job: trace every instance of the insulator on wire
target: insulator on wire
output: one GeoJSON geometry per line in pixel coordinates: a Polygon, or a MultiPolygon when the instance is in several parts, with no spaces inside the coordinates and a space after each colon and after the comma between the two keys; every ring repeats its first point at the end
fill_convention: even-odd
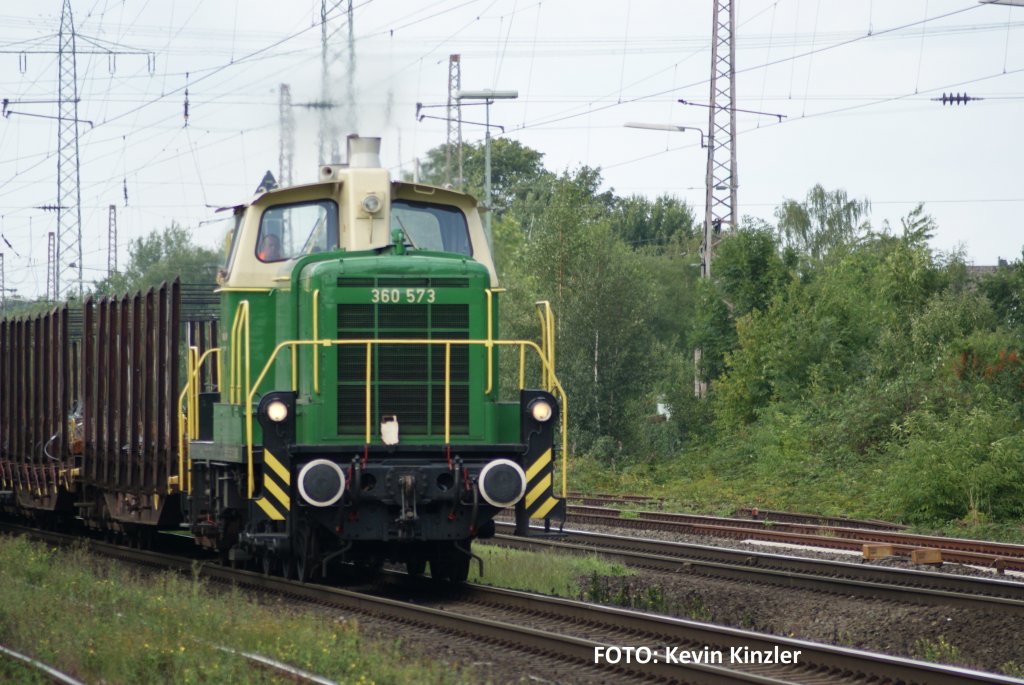
{"type": "Polygon", "coordinates": [[[941,97],[937,98],[932,98],[932,100],[940,102],[944,105],[957,105],[966,104],[971,101],[983,100],[984,98],[970,96],[966,93],[943,93],[941,97]]]}

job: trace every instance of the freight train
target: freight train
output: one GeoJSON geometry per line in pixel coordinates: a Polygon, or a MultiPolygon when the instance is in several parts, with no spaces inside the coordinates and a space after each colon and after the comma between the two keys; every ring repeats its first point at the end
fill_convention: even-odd
{"type": "Polygon", "coordinates": [[[409,572],[455,582],[466,580],[473,556],[471,542],[494,534],[494,515],[513,508],[517,534],[528,534],[531,520],[565,521],[565,395],[555,375],[554,318],[547,303],[538,303],[539,342],[499,337],[501,295],[489,245],[475,199],[451,189],[393,180],[379,162],[380,139],[351,136],[347,164],[321,166],[317,183],[261,191],[250,203],[233,208],[213,316],[191,318],[178,281],[144,293],[59,306],[47,314],[3,320],[0,326],[0,502],[4,509],[60,526],[77,525],[147,545],[157,529],[188,528],[198,545],[218,552],[222,561],[305,580],[334,573],[340,563],[374,569],[385,562],[404,563],[409,572]]]}

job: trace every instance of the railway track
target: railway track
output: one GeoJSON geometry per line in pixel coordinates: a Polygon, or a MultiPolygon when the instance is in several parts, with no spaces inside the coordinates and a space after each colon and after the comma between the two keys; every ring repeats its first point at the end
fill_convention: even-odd
{"type": "Polygon", "coordinates": [[[0,657],[19,663],[32,670],[38,678],[56,685],[85,685],[82,682],[30,656],[17,652],[6,647],[0,645],[0,657]]]}
{"type": "Polygon", "coordinates": [[[842,517],[834,517],[792,512],[754,508],[740,508],[736,513],[735,518],[748,518],[768,522],[809,524],[819,526],[832,526],[874,530],[893,531],[907,530],[909,526],[875,519],[862,519],[842,517]]]}
{"type": "Polygon", "coordinates": [[[753,539],[834,549],[862,551],[863,545],[868,543],[891,545],[894,554],[908,556],[917,548],[940,549],[945,561],[988,567],[998,571],[1009,570],[1024,571],[1024,546],[1001,543],[852,528],[766,522],[757,523],[749,520],[674,513],[642,511],[638,512],[624,511],[612,508],[569,505],[567,523],[601,525],[629,529],[652,530],[730,538],[753,539]]]}
{"type": "Polygon", "coordinates": [[[1002,580],[798,557],[579,531],[568,531],[558,540],[516,537],[509,534],[515,526],[505,523],[498,523],[499,534],[492,540],[495,544],[519,549],[546,550],[575,554],[600,554],[605,557],[632,566],[674,573],[685,573],[756,582],[763,584],[922,604],[951,605],[1024,614],[1024,583],[1002,580]]]}
{"type": "MultiPolygon", "coordinates": [[[[861,519],[846,517],[838,517],[746,507],[736,511],[735,518],[747,519],[769,523],[794,523],[818,526],[834,526],[873,530],[894,531],[906,530],[908,526],[875,519],[861,519]]],[[[603,507],[616,506],[640,506],[661,510],[664,506],[664,499],[641,495],[618,495],[597,493],[593,494],[572,491],[567,494],[569,501],[579,505],[603,507]]]]}
{"type": "MultiPolygon", "coordinates": [[[[942,685],[973,683],[1021,684],[1019,680],[987,673],[772,636],[696,622],[520,592],[468,585],[439,592],[437,586],[405,583],[397,594],[415,597],[409,602],[384,595],[397,593],[392,583],[380,591],[364,592],[296,582],[207,563],[196,565],[193,559],[90,542],[93,551],[149,567],[199,573],[210,580],[317,605],[380,618],[426,631],[440,631],[458,638],[522,652],[562,664],[570,682],[642,682],[802,684],[831,683],[888,683],[942,685]],[[687,657],[704,663],[684,663],[687,657]]],[[[64,534],[30,532],[52,544],[68,543],[72,538],[64,534]]]]}

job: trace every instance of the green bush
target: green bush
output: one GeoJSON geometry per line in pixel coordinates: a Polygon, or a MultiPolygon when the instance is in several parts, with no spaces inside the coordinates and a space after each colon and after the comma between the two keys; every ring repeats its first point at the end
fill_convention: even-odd
{"type": "Polygon", "coordinates": [[[973,406],[957,406],[944,416],[927,409],[915,412],[896,430],[900,441],[888,454],[893,463],[889,488],[893,515],[905,515],[909,521],[923,522],[965,519],[976,521],[983,516],[1000,520],[1021,517],[1024,513],[1024,436],[1018,412],[1007,402],[993,396],[987,388],[981,387],[976,392],[982,399],[973,406]]]}

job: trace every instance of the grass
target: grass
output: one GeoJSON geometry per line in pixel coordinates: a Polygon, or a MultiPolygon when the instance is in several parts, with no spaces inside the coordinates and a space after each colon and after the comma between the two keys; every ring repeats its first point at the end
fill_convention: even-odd
{"type": "MultiPolygon", "coordinates": [[[[241,657],[222,652],[218,647],[254,652],[343,683],[452,683],[473,681],[446,664],[404,656],[397,641],[374,643],[360,634],[357,621],[322,611],[305,612],[286,605],[261,605],[237,592],[213,593],[202,579],[169,573],[143,576],[80,550],[58,550],[18,538],[0,540],[0,643],[87,682],[129,683],[278,683],[281,678],[256,667],[241,657]]],[[[0,658],[0,681],[27,684],[48,682],[21,666],[0,658]]]]}
{"type": "Polygon", "coordinates": [[[584,595],[583,579],[595,576],[625,576],[634,573],[624,565],[607,561],[597,555],[580,556],[549,552],[531,552],[481,543],[476,543],[473,549],[484,561],[484,578],[479,577],[476,563],[472,564],[469,581],[497,587],[528,591],[568,598],[578,598],[584,595]]]}
{"type": "MultiPolygon", "coordinates": [[[[782,482],[768,473],[756,473],[747,465],[755,459],[748,454],[742,465],[729,460],[735,455],[718,451],[693,449],[675,459],[621,465],[615,468],[583,455],[574,458],[570,470],[571,489],[586,492],[605,492],[623,494],[643,493],[665,499],[661,510],[694,512],[716,515],[730,515],[739,508],[750,506],[823,515],[857,517],[899,521],[899,517],[883,499],[887,472],[872,459],[866,457],[862,463],[829,470],[819,465],[807,465],[808,473],[804,481],[782,482]]],[[[1024,544],[1024,520],[998,523],[976,518],[927,526],[913,526],[911,532],[1024,544]]]]}

